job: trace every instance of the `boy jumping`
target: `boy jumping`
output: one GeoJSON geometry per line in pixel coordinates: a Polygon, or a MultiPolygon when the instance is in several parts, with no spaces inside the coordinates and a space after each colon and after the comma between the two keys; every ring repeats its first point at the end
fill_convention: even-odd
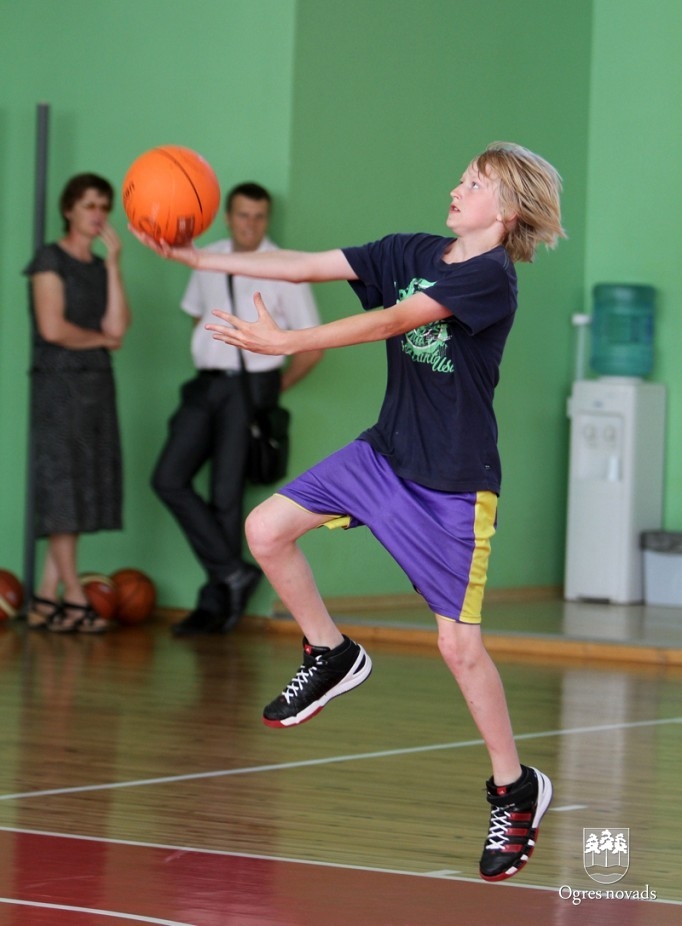
{"type": "Polygon", "coordinates": [[[489,753],[493,773],[486,783],[492,818],[480,861],[480,877],[493,882],[513,876],[533,852],[539,824],[553,797],[550,779],[536,768],[520,764],[500,675],[481,641],[481,611],[501,478],[493,400],[503,350],[517,310],[516,261],[531,261],[540,242],[552,248],[564,234],[560,214],[561,178],[549,162],[517,144],[499,142],[491,144],[469,164],[453,192],[446,224],[452,235],[396,234],[366,245],[315,253],[280,251],[223,254],[172,247],[136,233],[140,240],[161,255],[198,269],[295,282],[349,281],[367,311],[300,331],[278,329],[259,295],[255,300],[259,320],[250,323],[216,310],[226,324],[207,324],[215,338],[249,351],[279,355],[385,340],[388,366],[387,387],[378,422],[349,444],[283,487],[252,511],[245,524],[250,550],[304,634],[302,665],[280,695],[264,708],[264,722],[271,727],[290,727],[314,717],[331,699],[360,685],[371,674],[372,662],[362,646],[341,634],[326,608],[297,540],[317,526],[367,527],[395,559],[436,616],[439,650],[458,684],[489,753]]]}

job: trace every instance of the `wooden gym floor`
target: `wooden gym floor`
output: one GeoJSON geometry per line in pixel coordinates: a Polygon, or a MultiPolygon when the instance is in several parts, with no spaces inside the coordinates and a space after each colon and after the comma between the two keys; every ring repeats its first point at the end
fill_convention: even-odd
{"type": "Polygon", "coordinates": [[[565,604],[557,599],[489,602],[486,612],[487,638],[504,678],[523,761],[538,765],[554,779],[555,800],[543,822],[536,852],[522,873],[502,884],[485,884],[476,876],[488,815],[482,784],[489,773],[486,754],[454,684],[436,651],[432,618],[416,605],[393,602],[388,614],[373,606],[358,614],[350,602],[335,602],[339,623],[364,642],[374,660],[374,675],[359,689],[331,703],[316,719],[292,731],[269,730],[260,722],[261,707],[282,689],[300,663],[299,637],[286,617],[269,621],[246,618],[231,637],[176,640],[169,635],[167,614],[138,628],[120,628],[102,638],[29,632],[20,621],[0,625],[0,708],[3,732],[0,783],[0,926],[117,926],[152,923],[173,926],[437,926],[669,925],[682,919],[679,758],[682,717],[682,610],[565,604]],[[590,878],[583,864],[583,828],[629,832],[629,868],[619,882],[607,886],[590,878]]]}

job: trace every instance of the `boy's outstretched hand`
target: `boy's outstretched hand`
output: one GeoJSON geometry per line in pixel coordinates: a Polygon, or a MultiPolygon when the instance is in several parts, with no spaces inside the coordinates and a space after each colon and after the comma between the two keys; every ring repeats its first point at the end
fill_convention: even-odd
{"type": "Polygon", "coordinates": [[[197,267],[198,263],[198,252],[191,243],[184,246],[172,246],[167,242],[163,240],[158,241],[148,234],[138,230],[129,224],[128,227],[130,231],[138,240],[142,244],[150,249],[163,258],[173,260],[191,267],[197,267]]]}
{"type": "Polygon", "coordinates": [[[258,315],[257,321],[249,322],[221,310],[215,309],[211,312],[229,324],[207,324],[205,328],[213,333],[213,338],[251,352],[270,355],[288,355],[295,351],[287,343],[294,332],[282,330],[274,321],[267,309],[260,293],[255,293],[254,301],[258,315]]]}

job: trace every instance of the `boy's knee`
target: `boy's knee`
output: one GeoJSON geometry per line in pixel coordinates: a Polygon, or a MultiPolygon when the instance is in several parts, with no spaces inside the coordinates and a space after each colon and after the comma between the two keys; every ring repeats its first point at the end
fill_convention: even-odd
{"type": "Polygon", "coordinates": [[[271,545],[274,537],[271,525],[269,519],[264,515],[262,503],[252,510],[248,515],[245,522],[245,533],[248,544],[252,552],[257,556],[257,552],[271,545]]]}
{"type": "Polygon", "coordinates": [[[438,647],[442,657],[450,669],[455,673],[475,667],[481,658],[486,652],[481,638],[479,625],[469,625],[452,622],[452,626],[448,625],[440,627],[438,637],[438,647]]]}

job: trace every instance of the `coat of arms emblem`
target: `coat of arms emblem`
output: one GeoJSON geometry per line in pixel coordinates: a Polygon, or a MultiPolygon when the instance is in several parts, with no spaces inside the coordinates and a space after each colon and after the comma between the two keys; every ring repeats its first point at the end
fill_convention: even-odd
{"type": "Polygon", "coordinates": [[[589,877],[601,884],[611,884],[620,880],[627,872],[629,865],[629,828],[621,829],[603,829],[583,828],[583,839],[584,867],[589,877]]]}

